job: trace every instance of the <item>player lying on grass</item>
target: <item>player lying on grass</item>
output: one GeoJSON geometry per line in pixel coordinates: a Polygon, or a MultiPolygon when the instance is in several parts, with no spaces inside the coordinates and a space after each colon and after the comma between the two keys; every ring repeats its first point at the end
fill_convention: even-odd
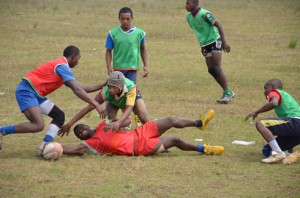
{"type": "Polygon", "coordinates": [[[221,154],[224,150],[223,146],[198,145],[184,140],[175,136],[167,136],[161,137],[166,131],[173,127],[175,128],[198,127],[201,131],[205,129],[208,123],[214,116],[214,111],[210,110],[206,115],[198,120],[192,120],[183,118],[169,117],[150,121],[132,131],[120,131],[112,132],[106,125],[105,121],[99,124],[97,128],[93,130],[89,126],[82,124],[77,125],[74,129],[74,133],[79,139],[84,140],[81,144],[72,147],[64,146],[63,144],[63,153],[68,154],[83,154],[89,152],[96,154],[112,155],[143,156],[148,156],[172,147],[176,147],[184,151],[194,151],[206,154],[217,155],[221,154]]]}
{"type": "Polygon", "coordinates": [[[300,144],[300,107],[296,100],[292,96],[286,92],[282,90],[282,82],[278,79],[271,79],[266,82],[264,86],[264,93],[269,102],[250,114],[244,119],[247,120],[251,117],[254,119],[261,113],[269,111],[274,109],[277,116],[277,118],[271,118],[261,119],[256,122],[256,127],[258,131],[268,143],[262,148],[263,153],[267,158],[262,160],[263,163],[274,163],[281,162],[289,164],[290,162],[294,162],[298,160],[298,155],[300,159],[300,155],[296,153],[290,157],[286,157],[286,154],[282,151],[290,150],[291,152],[294,147],[300,144]],[[277,136],[275,140],[274,136],[277,136]]]}

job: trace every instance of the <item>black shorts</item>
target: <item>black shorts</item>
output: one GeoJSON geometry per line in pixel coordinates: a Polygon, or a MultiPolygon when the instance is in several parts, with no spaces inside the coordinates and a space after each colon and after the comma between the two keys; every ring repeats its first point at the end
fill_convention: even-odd
{"type": "Polygon", "coordinates": [[[206,46],[202,47],[202,49],[205,49],[207,53],[207,55],[210,54],[211,57],[211,54],[209,53],[213,52],[221,52],[222,50],[222,42],[221,37],[219,38],[213,43],[206,46]]]}

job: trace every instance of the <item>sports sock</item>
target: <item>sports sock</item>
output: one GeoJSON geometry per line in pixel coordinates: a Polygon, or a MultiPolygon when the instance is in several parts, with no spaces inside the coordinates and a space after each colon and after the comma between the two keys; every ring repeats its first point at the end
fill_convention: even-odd
{"type": "Polygon", "coordinates": [[[59,127],[54,124],[50,124],[48,128],[47,134],[45,136],[43,140],[45,142],[52,142],[57,135],[58,131],[59,131],[59,127]]]}
{"type": "Polygon", "coordinates": [[[229,88],[225,90],[224,93],[226,95],[231,95],[232,94],[232,90],[229,88]]]}
{"type": "Polygon", "coordinates": [[[196,120],[196,127],[199,127],[197,128],[202,127],[202,121],[200,120],[196,120]]]}
{"type": "Polygon", "coordinates": [[[274,138],[273,140],[268,143],[272,149],[274,151],[280,153],[282,153],[282,151],[277,142],[274,138]]]}
{"type": "Polygon", "coordinates": [[[197,145],[196,150],[198,152],[204,153],[204,145],[197,145]]]}
{"type": "Polygon", "coordinates": [[[16,133],[16,126],[14,125],[10,126],[6,126],[0,127],[0,133],[4,135],[8,134],[12,134],[16,133]]]}

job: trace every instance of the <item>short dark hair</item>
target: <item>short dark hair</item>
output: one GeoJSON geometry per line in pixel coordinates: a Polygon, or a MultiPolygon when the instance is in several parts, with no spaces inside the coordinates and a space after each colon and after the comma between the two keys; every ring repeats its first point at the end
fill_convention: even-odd
{"type": "Polygon", "coordinates": [[[63,55],[64,57],[68,57],[74,55],[76,56],[80,54],[80,50],[75,46],[69,45],[71,46],[66,47],[64,50],[63,55]]]}
{"type": "Polygon", "coordinates": [[[282,89],[283,85],[282,87],[282,83],[281,80],[275,78],[268,81],[272,86],[274,86],[279,89],[282,89]]]}
{"type": "Polygon", "coordinates": [[[128,7],[124,7],[120,9],[119,14],[119,19],[122,13],[130,13],[131,15],[131,17],[133,17],[133,13],[131,9],[128,7]]]}

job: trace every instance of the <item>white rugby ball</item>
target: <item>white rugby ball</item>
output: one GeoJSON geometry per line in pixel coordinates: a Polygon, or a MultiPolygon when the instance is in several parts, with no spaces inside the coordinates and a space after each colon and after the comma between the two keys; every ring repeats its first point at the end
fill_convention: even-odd
{"type": "Polygon", "coordinates": [[[46,144],[43,151],[43,155],[46,160],[57,160],[62,156],[63,150],[62,146],[58,143],[56,142],[51,142],[46,144]]]}

